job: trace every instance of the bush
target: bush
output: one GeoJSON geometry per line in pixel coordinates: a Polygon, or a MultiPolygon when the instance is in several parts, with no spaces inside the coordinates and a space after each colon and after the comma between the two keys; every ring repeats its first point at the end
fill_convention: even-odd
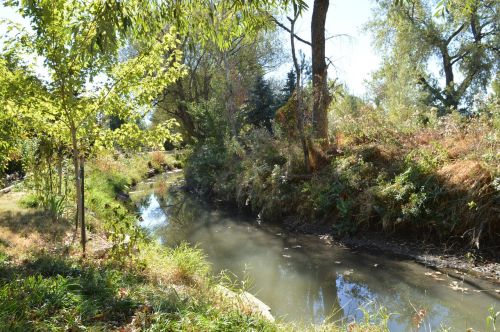
{"type": "Polygon", "coordinates": [[[386,115],[383,110],[362,106],[353,111],[338,110],[335,119],[335,145],[329,158],[330,164],[310,175],[305,175],[299,144],[280,136],[280,130],[275,130],[275,137],[264,130],[252,129],[245,132],[237,139],[207,140],[195,146],[187,161],[186,174],[187,183],[197,192],[213,199],[231,203],[250,211],[262,220],[270,221],[297,220],[302,224],[319,222],[332,227],[342,234],[349,234],[368,229],[381,229],[385,231],[412,234],[437,240],[453,239],[457,241],[473,243],[478,246],[480,242],[494,243],[500,226],[495,220],[495,208],[500,202],[498,157],[499,139],[497,132],[499,112],[485,113],[471,119],[455,113],[437,119],[435,110],[418,110],[406,119],[386,115]]]}

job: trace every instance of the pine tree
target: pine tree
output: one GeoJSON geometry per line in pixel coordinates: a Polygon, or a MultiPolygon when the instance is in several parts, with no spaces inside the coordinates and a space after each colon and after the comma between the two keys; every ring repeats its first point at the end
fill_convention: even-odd
{"type": "Polygon", "coordinates": [[[262,75],[258,75],[254,86],[250,93],[250,96],[248,101],[249,109],[246,119],[248,124],[249,123],[259,127],[264,127],[271,131],[272,129],[271,120],[274,118],[276,109],[275,104],[275,97],[269,83],[264,78],[262,75]]]}
{"type": "Polygon", "coordinates": [[[282,90],[283,94],[283,103],[286,103],[293,93],[295,89],[296,83],[296,76],[295,72],[292,67],[292,69],[287,73],[287,77],[285,85],[282,90]]]}

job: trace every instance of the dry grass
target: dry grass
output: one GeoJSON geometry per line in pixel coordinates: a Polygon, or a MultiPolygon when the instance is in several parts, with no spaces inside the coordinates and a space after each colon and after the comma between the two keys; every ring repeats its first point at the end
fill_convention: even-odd
{"type": "MultiPolygon", "coordinates": [[[[56,221],[48,213],[38,209],[26,208],[21,206],[20,202],[26,194],[25,192],[14,192],[0,195],[0,250],[15,260],[20,261],[36,253],[45,252],[61,254],[78,257],[82,254],[79,245],[79,238],[74,238],[74,225],[68,221],[63,219],[56,221]]],[[[109,242],[105,239],[97,234],[87,231],[88,240],[87,249],[87,256],[101,258],[110,247],[109,242]]]]}
{"type": "Polygon", "coordinates": [[[488,185],[491,181],[491,175],[478,161],[472,160],[459,160],[454,162],[444,165],[437,173],[441,178],[446,186],[450,188],[468,190],[468,191],[482,188],[484,186],[488,185]]]}
{"type": "Polygon", "coordinates": [[[123,163],[122,163],[114,158],[111,154],[108,154],[100,156],[93,161],[93,167],[100,171],[100,172],[107,173],[118,172],[123,170],[123,163]]]}
{"type": "Polygon", "coordinates": [[[155,165],[165,166],[167,163],[167,158],[165,152],[161,151],[152,151],[154,152],[150,152],[149,155],[152,164],[153,163],[155,165]]]}
{"type": "Polygon", "coordinates": [[[0,248],[9,255],[20,259],[26,257],[30,253],[41,248],[49,250],[54,248],[55,244],[59,242],[66,234],[69,224],[62,222],[53,222],[49,215],[41,210],[24,208],[19,205],[20,200],[25,194],[21,192],[14,192],[0,196],[0,248]]]}

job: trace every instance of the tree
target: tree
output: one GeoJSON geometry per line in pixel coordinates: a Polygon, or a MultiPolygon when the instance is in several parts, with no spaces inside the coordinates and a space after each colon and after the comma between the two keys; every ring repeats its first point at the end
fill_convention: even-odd
{"type": "Polygon", "coordinates": [[[314,0],[311,24],[311,35],[313,90],[313,106],[312,113],[313,135],[315,138],[321,140],[323,145],[328,142],[328,120],[327,113],[331,98],[328,87],[328,75],[325,54],[325,25],[327,13],[329,5],[329,0],[314,0]]]}
{"type": "Polygon", "coordinates": [[[248,123],[252,124],[259,127],[266,127],[271,133],[272,129],[272,122],[271,122],[275,115],[276,107],[275,97],[268,82],[264,79],[263,75],[259,75],[256,80],[254,87],[250,92],[250,96],[248,100],[249,110],[246,117],[248,123]]]}
{"type": "Polygon", "coordinates": [[[37,97],[46,94],[47,90],[43,85],[33,74],[27,66],[23,65],[21,59],[14,54],[0,54],[0,159],[0,176],[4,172],[13,155],[19,150],[21,141],[25,138],[29,136],[30,132],[26,132],[25,124],[31,121],[22,116],[25,110],[32,105],[37,103],[37,97]]]}
{"type": "MultiPolygon", "coordinates": [[[[269,32],[275,27],[269,19],[271,13],[275,13],[286,9],[293,2],[302,8],[306,7],[304,0],[264,0],[260,1],[228,0],[215,1],[211,0],[199,1],[175,1],[174,10],[170,10],[166,22],[176,27],[185,54],[184,63],[189,63],[191,71],[186,79],[179,83],[174,93],[178,99],[176,103],[177,109],[167,108],[165,112],[179,119],[182,123],[187,136],[204,136],[199,131],[196,125],[196,121],[190,113],[189,107],[198,102],[185,93],[195,87],[195,91],[202,91],[196,97],[203,97],[204,104],[211,95],[210,90],[216,85],[224,83],[224,87],[218,85],[214,90],[224,91],[224,112],[225,120],[228,124],[231,136],[238,136],[239,124],[242,115],[238,105],[246,99],[239,84],[243,76],[239,70],[239,63],[242,58],[242,50],[250,55],[253,47],[254,53],[262,54],[259,48],[265,36],[263,32],[269,32]],[[202,64],[211,62],[212,72],[206,71],[202,64]]],[[[170,89],[165,95],[172,94],[174,89],[170,89]]],[[[252,84],[255,75],[246,75],[251,77],[252,84]]]]}
{"type": "MultiPolygon", "coordinates": [[[[136,121],[145,116],[151,107],[153,101],[164,86],[172,83],[183,74],[183,69],[175,60],[181,55],[177,52],[175,33],[161,33],[148,23],[150,18],[156,15],[152,7],[140,1],[115,2],[56,0],[37,1],[21,1],[18,8],[20,13],[29,20],[34,33],[20,32],[15,40],[10,43],[10,53],[24,51],[31,56],[36,55],[43,57],[45,66],[51,78],[47,85],[47,93],[38,96],[37,102],[21,110],[26,118],[32,119],[35,131],[48,133],[65,144],[71,152],[74,170],[77,213],[77,223],[81,228],[81,242],[84,256],[86,241],[86,230],[84,212],[84,160],[99,148],[116,144],[123,146],[138,147],[161,136],[169,136],[168,126],[158,127],[156,131],[142,131],[136,121]],[[126,34],[133,24],[138,32],[147,27],[154,38],[138,40],[138,46],[134,55],[124,59],[118,58],[118,51],[124,44],[126,34]],[[102,120],[114,115],[125,122],[113,131],[102,120]],[[99,75],[105,75],[105,83],[89,85],[99,75]]],[[[16,2],[8,2],[12,6],[17,7],[16,2]]]]}
{"type": "Polygon", "coordinates": [[[284,102],[286,102],[292,95],[296,85],[296,76],[295,72],[292,68],[287,74],[287,76],[285,84],[282,90],[284,102]]]}
{"type": "Polygon", "coordinates": [[[500,2],[492,0],[481,1],[471,0],[466,3],[466,8],[456,2],[447,5],[440,15],[435,16],[434,2],[429,0],[401,1],[398,6],[393,6],[392,0],[378,1],[377,17],[370,22],[369,27],[375,34],[378,46],[384,50],[388,48],[389,52],[386,56],[395,65],[412,63],[415,83],[421,86],[433,99],[433,103],[444,112],[459,108],[464,105],[469,106],[472,102],[474,94],[487,88],[494,74],[499,68],[500,58],[499,42],[500,2]],[[437,77],[429,68],[430,64],[439,65],[440,73],[437,77]],[[440,84],[440,78],[444,84],[440,84]]]}
{"type": "Polygon", "coordinates": [[[175,85],[167,87],[159,100],[153,121],[169,118],[174,118],[179,121],[185,142],[192,143],[203,140],[211,134],[207,119],[211,117],[202,110],[207,103],[219,108],[220,118],[216,123],[223,126],[216,131],[229,131],[231,135],[238,134],[245,117],[242,107],[247,101],[257,76],[279,65],[283,57],[278,36],[272,29],[266,17],[260,11],[270,7],[270,5],[251,3],[236,3],[232,1],[222,1],[216,6],[210,6],[208,1],[189,6],[181,1],[185,16],[193,18],[189,20],[170,18],[168,22],[178,27],[178,37],[181,41],[179,46],[182,50],[182,62],[189,73],[177,81],[175,85]],[[214,34],[213,29],[222,29],[222,33],[214,34]]]}
{"type": "Polygon", "coordinates": [[[297,128],[299,132],[302,149],[304,160],[304,164],[306,172],[309,173],[311,170],[309,158],[309,150],[308,139],[305,130],[305,110],[302,83],[303,66],[299,64],[296,53],[295,40],[296,39],[295,32],[295,25],[298,18],[300,16],[301,10],[300,6],[294,3],[293,6],[294,13],[293,18],[288,18],[290,22],[290,30],[289,28],[292,58],[294,66],[296,79],[296,85],[294,91],[294,95],[296,103],[295,112],[297,123],[297,128]]]}

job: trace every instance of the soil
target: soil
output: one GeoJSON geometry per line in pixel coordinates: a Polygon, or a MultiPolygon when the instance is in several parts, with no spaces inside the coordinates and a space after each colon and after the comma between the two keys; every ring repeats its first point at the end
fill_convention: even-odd
{"type": "Polygon", "coordinates": [[[299,225],[291,223],[284,224],[288,230],[292,232],[313,234],[318,235],[321,240],[337,245],[344,246],[352,249],[368,251],[379,251],[385,254],[395,255],[404,258],[409,258],[425,266],[454,275],[468,275],[490,281],[500,285],[500,254],[499,250],[474,249],[469,247],[462,247],[455,243],[449,243],[437,244],[433,242],[426,242],[419,240],[403,238],[380,233],[370,233],[363,235],[359,235],[348,237],[336,236],[331,227],[323,227],[316,225],[299,225]]]}
{"type": "Polygon", "coordinates": [[[376,250],[405,257],[410,258],[421,264],[450,274],[461,275],[468,275],[488,280],[500,285],[500,263],[498,258],[493,257],[488,253],[484,257],[479,250],[454,249],[453,247],[442,246],[420,242],[410,242],[404,239],[388,238],[378,234],[373,234],[368,236],[344,238],[340,239],[341,243],[348,247],[371,251],[376,250]]]}

